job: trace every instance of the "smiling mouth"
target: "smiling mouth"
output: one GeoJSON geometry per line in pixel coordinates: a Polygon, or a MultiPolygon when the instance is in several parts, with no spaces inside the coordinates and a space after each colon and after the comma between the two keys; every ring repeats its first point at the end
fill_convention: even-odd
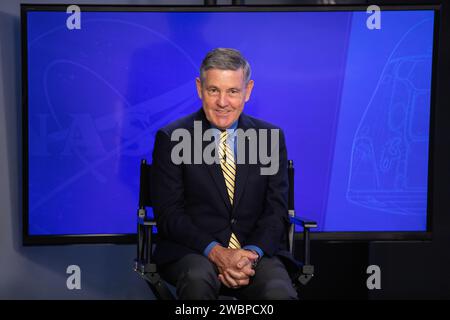
{"type": "Polygon", "coordinates": [[[227,115],[232,112],[230,111],[232,110],[224,110],[216,109],[215,112],[220,115],[227,115]]]}

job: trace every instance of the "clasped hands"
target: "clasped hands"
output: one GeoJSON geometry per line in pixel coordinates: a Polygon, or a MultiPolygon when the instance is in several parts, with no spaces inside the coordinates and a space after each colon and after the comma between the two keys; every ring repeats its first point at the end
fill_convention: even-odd
{"type": "Polygon", "coordinates": [[[251,251],[243,249],[236,249],[226,248],[219,245],[215,245],[209,254],[208,257],[217,267],[219,271],[218,279],[226,286],[235,289],[249,284],[250,278],[255,275],[255,271],[252,267],[253,263],[258,259],[258,255],[251,251]]]}

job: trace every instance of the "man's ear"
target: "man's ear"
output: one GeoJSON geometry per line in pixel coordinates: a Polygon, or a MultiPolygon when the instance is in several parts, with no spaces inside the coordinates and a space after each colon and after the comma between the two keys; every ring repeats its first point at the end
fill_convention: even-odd
{"type": "Polygon", "coordinates": [[[254,86],[254,80],[250,80],[247,84],[246,86],[245,101],[246,103],[250,99],[251,93],[254,86]]]}
{"type": "Polygon", "coordinates": [[[202,98],[202,86],[201,81],[199,77],[197,77],[196,80],[196,86],[198,95],[201,100],[202,98]]]}

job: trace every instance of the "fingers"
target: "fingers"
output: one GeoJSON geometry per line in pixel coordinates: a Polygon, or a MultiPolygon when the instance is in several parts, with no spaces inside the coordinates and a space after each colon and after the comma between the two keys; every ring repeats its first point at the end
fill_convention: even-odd
{"type": "Polygon", "coordinates": [[[257,259],[258,257],[258,255],[251,251],[243,249],[227,249],[229,250],[228,253],[232,255],[232,259],[230,259],[234,261],[238,261],[243,257],[245,257],[251,260],[252,261],[257,259]]]}
{"type": "MultiPolygon", "coordinates": [[[[252,266],[252,262],[247,258],[245,257],[237,263],[237,269],[233,269],[231,270],[237,271],[244,274],[248,277],[250,277],[254,276],[255,272],[255,271],[252,266]]],[[[231,269],[226,269],[229,270],[231,269]]]]}
{"type": "Polygon", "coordinates": [[[232,268],[236,268],[237,261],[238,262],[241,258],[241,254],[239,254],[239,251],[243,251],[244,250],[227,248],[222,251],[222,255],[218,258],[218,262],[214,264],[223,269],[232,268]]]}
{"type": "Polygon", "coordinates": [[[247,257],[249,259],[253,261],[254,260],[258,259],[259,256],[255,253],[249,250],[242,249],[238,250],[240,251],[241,256],[247,257]]]}
{"type": "Polygon", "coordinates": [[[253,262],[248,259],[249,258],[244,257],[238,262],[237,266],[238,270],[250,277],[252,277],[255,275],[255,271],[253,266],[253,262]]]}
{"type": "Polygon", "coordinates": [[[236,289],[240,287],[245,286],[249,284],[249,278],[240,276],[240,278],[234,278],[232,274],[231,275],[229,271],[227,271],[222,274],[219,274],[218,278],[224,285],[230,288],[236,289]]]}
{"type": "Polygon", "coordinates": [[[224,284],[226,287],[230,288],[232,287],[231,284],[228,283],[225,279],[223,275],[224,274],[219,274],[218,277],[220,282],[224,284]]]}
{"type": "Polygon", "coordinates": [[[240,260],[239,260],[237,264],[237,268],[240,269],[252,263],[249,258],[248,258],[244,256],[243,258],[242,256],[240,260]]]}
{"type": "Polygon", "coordinates": [[[224,285],[230,288],[238,288],[239,286],[238,282],[231,277],[226,273],[222,274],[219,274],[218,278],[224,285]]]}
{"type": "Polygon", "coordinates": [[[239,280],[235,279],[232,277],[231,276],[228,272],[225,272],[223,275],[225,279],[231,286],[231,287],[236,288],[234,287],[239,287],[239,280]]]}
{"type": "Polygon", "coordinates": [[[240,287],[245,286],[249,284],[249,278],[244,278],[246,279],[238,280],[237,279],[238,287],[240,287]]]}
{"type": "Polygon", "coordinates": [[[243,249],[228,249],[223,250],[222,259],[220,259],[221,264],[216,264],[218,267],[220,273],[218,277],[221,282],[226,286],[230,288],[238,288],[242,286],[248,285],[251,277],[255,275],[255,271],[252,267],[253,262],[260,257],[253,252],[243,249]]]}
{"type": "Polygon", "coordinates": [[[252,268],[252,265],[248,265],[244,267],[245,268],[240,269],[240,271],[249,277],[253,277],[254,276],[256,271],[252,268]]]}
{"type": "Polygon", "coordinates": [[[223,273],[227,274],[235,280],[239,285],[248,284],[249,278],[253,276],[254,274],[254,270],[250,269],[246,269],[245,272],[233,270],[232,269],[228,269],[223,273]]]}

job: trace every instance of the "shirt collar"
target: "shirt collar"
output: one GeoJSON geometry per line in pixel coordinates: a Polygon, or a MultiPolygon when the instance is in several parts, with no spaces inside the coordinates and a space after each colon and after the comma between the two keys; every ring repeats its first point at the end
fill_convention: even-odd
{"type": "MultiPolygon", "coordinates": [[[[225,130],[233,132],[237,129],[238,123],[238,118],[230,127],[225,130]]],[[[221,130],[217,128],[214,124],[211,123],[211,127],[215,129],[218,129],[220,132],[221,130]]]]}

